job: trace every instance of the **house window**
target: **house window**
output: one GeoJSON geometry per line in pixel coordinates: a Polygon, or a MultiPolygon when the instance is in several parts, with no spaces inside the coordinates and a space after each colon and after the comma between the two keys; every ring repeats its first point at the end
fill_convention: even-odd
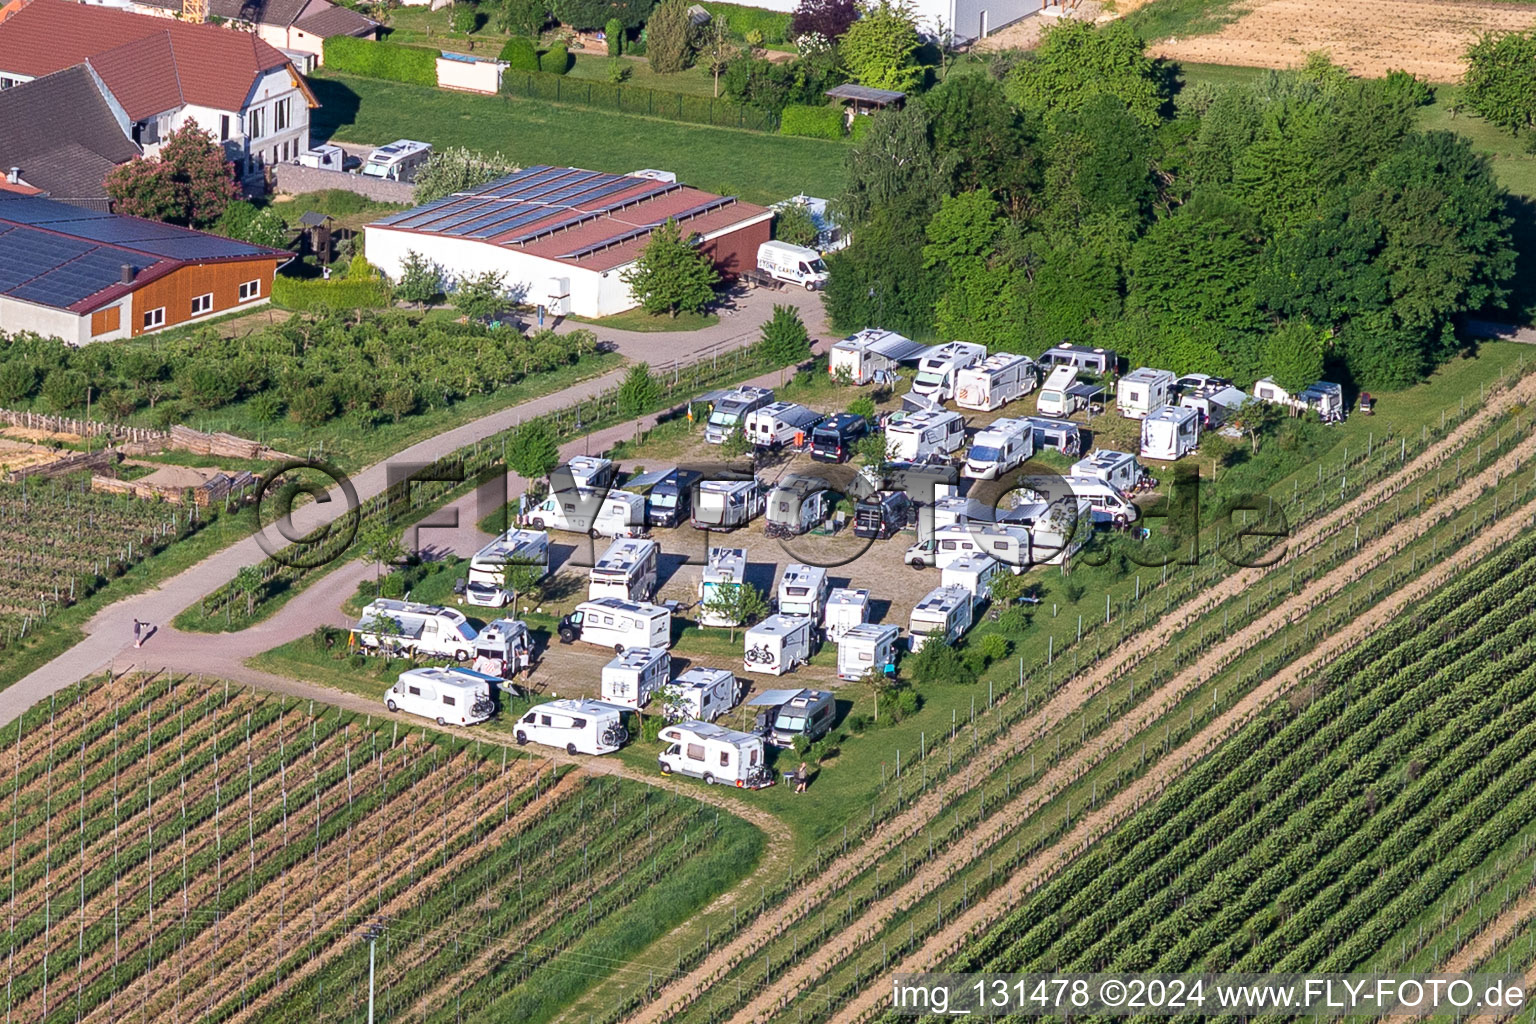
{"type": "Polygon", "coordinates": [[[158,307],[144,312],[142,320],[143,330],[149,330],[163,326],[165,322],[165,307],[158,307]]]}
{"type": "Polygon", "coordinates": [[[290,127],[290,98],[285,98],[274,103],[274,112],[275,130],[281,131],[290,127]]]}
{"type": "Polygon", "coordinates": [[[230,137],[230,118],[227,114],[220,117],[220,141],[227,141],[230,137]]]}
{"type": "Polygon", "coordinates": [[[259,297],[261,293],[261,283],[259,279],[242,283],[239,287],[238,293],[239,301],[244,302],[259,297]]]}
{"type": "Polygon", "coordinates": [[[258,108],[251,109],[248,115],[248,134],[250,138],[261,138],[265,133],[265,108],[258,108]]]}
{"type": "Polygon", "coordinates": [[[194,297],[191,301],[191,310],[190,315],[194,317],[202,315],[211,311],[213,306],[213,296],[211,292],[194,297]]]}

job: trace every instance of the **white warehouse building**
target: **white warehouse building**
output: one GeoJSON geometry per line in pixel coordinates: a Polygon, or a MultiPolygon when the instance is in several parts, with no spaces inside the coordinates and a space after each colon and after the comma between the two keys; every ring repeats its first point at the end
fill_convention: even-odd
{"type": "Polygon", "coordinates": [[[704,192],[656,173],[619,175],[563,167],[533,166],[468,192],[455,194],[367,225],[365,245],[369,260],[397,281],[410,251],[439,265],[449,285],[465,275],[499,270],[513,299],[544,307],[553,315],[608,316],[638,305],[621,275],[634,262],[653,230],[672,217],[686,234],[696,235],[727,279],[755,266],[757,247],[771,237],[772,210],[704,192]]]}

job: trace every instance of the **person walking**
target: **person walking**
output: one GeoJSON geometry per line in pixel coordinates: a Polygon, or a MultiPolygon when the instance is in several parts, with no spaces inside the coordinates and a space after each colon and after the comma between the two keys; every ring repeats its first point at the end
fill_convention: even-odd
{"type": "Polygon", "coordinates": [[[796,793],[805,793],[808,783],[808,768],[806,763],[802,761],[799,766],[794,775],[796,793]]]}
{"type": "Polygon", "coordinates": [[[143,625],[139,619],[135,618],[133,624],[134,646],[136,649],[140,648],[142,643],[143,625]]]}

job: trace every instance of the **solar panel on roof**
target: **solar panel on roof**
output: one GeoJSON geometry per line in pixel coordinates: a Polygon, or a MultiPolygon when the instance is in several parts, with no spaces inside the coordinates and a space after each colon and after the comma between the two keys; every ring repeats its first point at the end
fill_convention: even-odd
{"type": "Polygon", "coordinates": [[[165,224],[126,218],[104,217],[90,220],[69,222],[67,229],[70,234],[98,241],[116,244],[132,244],[137,241],[144,240],[196,237],[195,233],[187,229],[165,224]]]}
{"type": "Polygon", "coordinates": [[[556,258],[565,259],[577,259],[644,235],[658,227],[668,219],[680,220],[707,212],[734,202],[732,197],[716,197],[709,201],[670,215],[666,218],[641,226],[623,234],[605,239],[569,253],[563,254],[556,258]]]}
{"type": "MultiPolygon", "coordinates": [[[[591,195],[585,194],[570,197],[573,214],[559,223],[540,228],[540,233],[556,230],[611,208],[613,204],[596,209],[588,209],[585,204],[632,188],[636,183],[635,179],[616,178],[591,191],[591,195]]],[[[533,219],[517,218],[515,223],[499,224],[489,224],[468,232],[470,238],[487,238],[527,223],[531,223],[533,219]]],[[[651,193],[647,190],[632,198],[639,198],[651,193]]],[[[627,198],[625,202],[633,201],[627,198]]]]}
{"type": "Polygon", "coordinates": [[[435,210],[460,200],[458,196],[450,196],[442,198],[412,209],[392,214],[380,220],[380,224],[391,225],[409,219],[413,219],[429,211],[435,210]]]}
{"type": "Polygon", "coordinates": [[[24,197],[8,201],[0,209],[0,219],[26,224],[44,225],[56,222],[60,223],[94,219],[110,219],[111,215],[36,197],[24,197]]]}
{"type": "Polygon", "coordinates": [[[122,261],[120,254],[106,249],[94,249],[89,252],[12,289],[9,293],[20,299],[58,307],[68,306],[97,292],[117,281],[122,261]]]}
{"type": "MultiPolygon", "coordinates": [[[[624,197],[620,200],[578,210],[573,216],[563,221],[541,227],[536,230],[502,240],[502,244],[521,244],[563,229],[569,228],[622,207],[672,191],[682,187],[674,183],[655,183],[640,192],[624,197]]],[[[635,185],[634,179],[623,182],[624,189],[635,185]]]]}
{"type": "Polygon", "coordinates": [[[143,252],[174,259],[202,259],[260,255],[263,250],[250,244],[206,235],[195,234],[188,237],[145,241],[134,244],[134,248],[143,252]]]}

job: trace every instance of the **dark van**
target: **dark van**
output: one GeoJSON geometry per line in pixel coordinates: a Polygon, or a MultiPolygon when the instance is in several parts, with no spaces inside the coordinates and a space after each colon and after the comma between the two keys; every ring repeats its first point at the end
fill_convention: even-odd
{"type": "Polygon", "coordinates": [[[811,456],[813,460],[834,463],[846,462],[854,453],[854,446],[870,432],[868,422],[861,416],[849,413],[838,413],[826,419],[811,432],[811,456]]]}

